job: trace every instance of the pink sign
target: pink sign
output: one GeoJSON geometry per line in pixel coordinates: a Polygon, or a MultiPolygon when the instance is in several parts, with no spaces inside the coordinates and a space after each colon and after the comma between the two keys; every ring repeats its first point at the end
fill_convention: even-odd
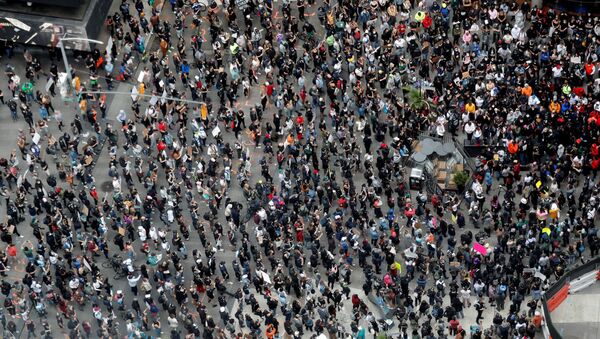
{"type": "Polygon", "coordinates": [[[473,249],[477,252],[483,255],[487,255],[487,249],[486,247],[482,245],[477,242],[474,242],[473,245],[473,249]]]}

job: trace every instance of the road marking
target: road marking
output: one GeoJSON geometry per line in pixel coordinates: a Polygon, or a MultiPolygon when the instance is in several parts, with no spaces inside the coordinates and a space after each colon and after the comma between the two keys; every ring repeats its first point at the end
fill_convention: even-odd
{"type": "Polygon", "coordinates": [[[38,35],[37,31],[36,33],[32,35],[29,39],[25,41],[25,44],[28,44],[32,39],[38,35]]]}

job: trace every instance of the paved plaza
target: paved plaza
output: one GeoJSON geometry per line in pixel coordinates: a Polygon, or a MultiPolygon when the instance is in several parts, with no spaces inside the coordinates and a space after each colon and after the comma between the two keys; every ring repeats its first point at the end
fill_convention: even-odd
{"type": "MultiPolygon", "coordinates": [[[[114,1],[109,12],[122,26],[107,21],[97,52],[81,58],[67,52],[77,86],[51,97],[47,85],[54,69],[65,72],[59,52],[54,60],[45,47],[18,46],[0,58],[7,73],[0,85],[5,103],[0,106],[0,147],[2,239],[0,317],[4,338],[285,338],[540,338],[540,295],[563,271],[596,255],[600,245],[596,235],[598,148],[598,71],[586,75],[588,64],[597,68],[597,50],[576,45],[584,26],[590,33],[589,44],[597,46],[596,18],[579,22],[576,16],[534,9],[531,5],[467,0],[462,2],[252,1],[249,10],[240,2],[210,4],[196,13],[191,1],[114,1]],[[455,173],[437,169],[455,155],[439,156],[421,188],[409,186],[412,167],[428,167],[414,158],[427,137],[453,145],[469,180],[464,190],[440,191],[439,183],[459,189],[455,173]],[[52,109],[45,115],[34,95],[38,90],[51,100],[52,109]],[[11,82],[16,76],[21,80],[15,91],[16,120],[11,111],[11,82]],[[115,41],[114,57],[104,51],[110,35],[131,37],[115,41]],[[72,146],[50,148],[48,144],[69,134],[72,146]],[[465,157],[463,146],[480,147],[481,157],[465,157]],[[131,262],[111,268],[113,254],[131,262]],[[31,130],[25,115],[28,108],[33,113],[31,130]],[[40,67],[31,75],[33,57],[40,67]],[[558,33],[546,39],[549,27],[558,33]],[[80,171],[80,176],[59,175],[80,171]]],[[[596,335],[580,332],[578,322],[599,322],[590,297],[597,287],[571,297],[554,312],[585,315],[559,324],[565,338],[592,338],[596,335]]]]}

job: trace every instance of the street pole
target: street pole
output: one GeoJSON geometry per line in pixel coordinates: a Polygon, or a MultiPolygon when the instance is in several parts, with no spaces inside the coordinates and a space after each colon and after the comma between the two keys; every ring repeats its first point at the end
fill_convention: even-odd
{"type": "Polygon", "coordinates": [[[59,38],[60,48],[61,48],[61,52],[67,75],[68,86],[72,88],[72,77],[71,68],[67,59],[66,52],[64,44],[64,41],[85,41],[94,43],[99,44],[105,44],[101,41],[92,39],[73,37],[75,38],[66,38],[66,34],[61,38],[59,38]]]}
{"type": "Polygon", "coordinates": [[[72,87],[72,78],[71,71],[69,63],[67,59],[66,52],[64,47],[64,43],[62,39],[59,39],[59,42],[62,56],[65,68],[67,75],[68,87],[72,87]]]}

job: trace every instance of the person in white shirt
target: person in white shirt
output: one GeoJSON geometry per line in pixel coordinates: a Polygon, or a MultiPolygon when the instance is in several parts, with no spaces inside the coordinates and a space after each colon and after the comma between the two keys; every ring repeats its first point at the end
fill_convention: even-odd
{"type": "Polygon", "coordinates": [[[482,140],[482,133],[483,133],[480,127],[478,126],[477,126],[473,134],[474,140],[475,138],[475,143],[480,144],[482,140]]]}
{"type": "Polygon", "coordinates": [[[169,327],[173,329],[175,329],[179,326],[178,321],[175,316],[169,315],[168,319],[169,327]]]}
{"type": "Polygon", "coordinates": [[[136,277],[134,277],[133,273],[129,273],[127,278],[129,286],[130,286],[132,292],[136,297],[138,294],[138,288],[137,284],[141,277],[141,275],[139,275],[136,277]]]}
{"type": "Polygon", "coordinates": [[[554,78],[556,82],[557,81],[562,77],[562,68],[560,64],[556,64],[552,69],[553,77],[554,78]]]}
{"type": "Polygon", "coordinates": [[[471,121],[469,121],[465,124],[464,129],[464,130],[467,135],[467,139],[470,143],[472,141],[473,133],[474,133],[476,129],[476,125],[471,121]]]}
{"type": "Polygon", "coordinates": [[[445,133],[445,129],[444,124],[440,123],[437,123],[436,129],[436,133],[438,137],[443,137],[445,133]]]}
{"type": "Polygon", "coordinates": [[[460,296],[461,300],[465,307],[470,307],[470,296],[471,292],[470,289],[464,288],[460,290],[460,296]]]}
{"type": "Polygon", "coordinates": [[[484,284],[481,280],[477,280],[474,285],[474,289],[476,294],[479,296],[481,296],[482,293],[485,286],[485,282],[484,284]]]}

